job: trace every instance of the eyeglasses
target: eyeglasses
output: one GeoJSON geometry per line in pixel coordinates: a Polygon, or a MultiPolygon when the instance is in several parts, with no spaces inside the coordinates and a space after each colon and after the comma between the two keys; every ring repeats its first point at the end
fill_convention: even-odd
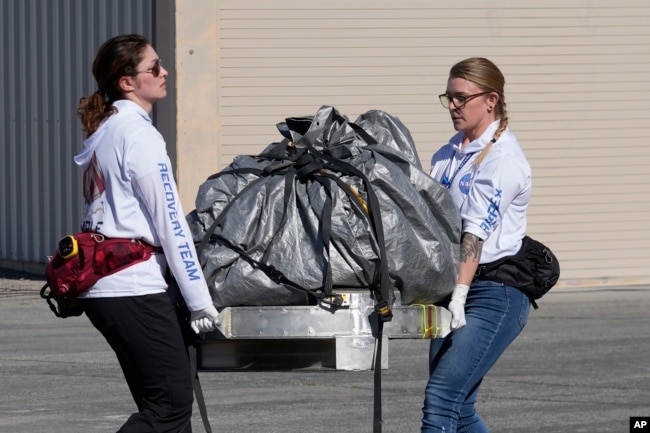
{"type": "Polygon", "coordinates": [[[455,95],[451,96],[444,93],[439,95],[439,99],[441,103],[444,108],[449,108],[452,101],[457,109],[463,109],[468,102],[477,97],[491,93],[490,91],[469,95],[455,95]]]}
{"type": "Polygon", "coordinates": [[[150,73],[154,76],[152,77],[157,77],[160,75],[162,66],[162,61],[160,58],[156,59],[152,68],[142,71],[136,71],[136,74],[143,73],[150,73]]]}

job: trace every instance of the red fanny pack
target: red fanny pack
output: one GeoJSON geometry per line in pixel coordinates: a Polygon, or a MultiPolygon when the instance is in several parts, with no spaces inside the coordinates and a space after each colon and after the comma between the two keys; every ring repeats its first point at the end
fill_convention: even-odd
{"type": "Polygon", "coordinates": [[[46,300],[56,316],[60,317],[79,316],[83,311],[77,299],[78,295],[85,292],[101,278],[141,262],[149,260],[153,252],[162,252],[161,247],[155,247],[138,240],[115,238],[107,238],[100,234],[93,232],[81,232],[62,238],[52,258],[48,263],[45,271],[46,283],[42,288],[40,294],[46,300]],[[57,302],[55,306],[53,300],[57,302]]]}

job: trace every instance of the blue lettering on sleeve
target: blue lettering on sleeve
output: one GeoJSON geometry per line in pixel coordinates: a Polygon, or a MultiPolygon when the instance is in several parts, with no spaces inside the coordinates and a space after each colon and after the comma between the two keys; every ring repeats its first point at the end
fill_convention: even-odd
{"type": "MultiPolygon", "coordinates": [[[[178,215],[176,203],[177,202],[171,178],[168,173],[169,170],[167,164],[159,163],[159,171],[163,184],[163,188],[165,192],[165,199],[168,211],[167,215],[172,226],[176,237],[185,237],[183,232],[181,223],[178,219],[178,215]]],[[[201,270],[193,256],[189,243],[187,242],[178,246],[180,256],[184,263],[186,272],[189,280],[199,280],[201,277],[201,270]]]]}
{"type": "Polygon", "coordinates": [[[193,281],[195,280],[199,280],[200,278],[199,270],[195,267],[191,269],[187,269],[188,276],[189,280],[193,281]]]}
{"type": "Polygon", "coordinates": [[[497,221],[502,193],[502,189],[497,189],[495,195],[490,199],[490,203],[486,211],[487,212],[487,216],[481,224],[480,227],[487,232],[491,232],[493,228],[497,221]]]}
{"type": "Polygon", "coordinates": [[[178,219],[178,215],[176,203],[177,202],[173,185],[171,182],[171,178],[168,173],[168,168],[166,164],[159,163],[160,173],[163,184],[163,188],[165,192],[165,200],[167,204],[169,222],[173,225],[174,231],[176,237],[185,237],[182,227],[178,219]]]}
{"type": "Polygon", "coordinates": [[[181,254],[181,258],[186,259],[192,259],[193,257],[191,252],[189,249],[185,251],[181,251],[180,256],[181,254]]]}
{"type": "Polygon", "coordinates": [[[179,221],[177,220],[171,222],[175,233],[175,236],[180,237],[184,237],[181,225],[179,221]]]}
{"type": "Polygon", "coordinates": [[[182,259],[185,265],[185,269],[189,279],[194,280],[201,279],[198,273],[200,270],[197,263],[193,258],[189,243],[186,243],[179,245],[180,253],[182,259]],[[191,260],[184,260],[188,258],[191,260]]]}

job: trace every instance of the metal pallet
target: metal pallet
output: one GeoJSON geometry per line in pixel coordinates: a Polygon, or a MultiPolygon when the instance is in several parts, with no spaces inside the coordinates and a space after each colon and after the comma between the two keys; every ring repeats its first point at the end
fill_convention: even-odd
{"type": "MultiPolygon", "coordinates": [[[[335,293],[343,303],[335,307],[327,303],[310,306],[265,306],[229,307],[221,310],[221,324],[216,332],[206,334],[200,344],[198,354],[199,369],[203,371],[234,370],[240,369],[279,370],[307,368],[333,368],[339,370],[369,370],[373,368],[377,330],[377,318],[370,293],[365,291],[339,291],[335,293]]],[[[401,338],[420,339],[441,338],[449,334],[451,315],[447,309],[433,305],[401,305],[399,295],[392,307],[393,320],[384,323],[382,345],[382,369],[388,369],[389,340],[401,338]]]]}

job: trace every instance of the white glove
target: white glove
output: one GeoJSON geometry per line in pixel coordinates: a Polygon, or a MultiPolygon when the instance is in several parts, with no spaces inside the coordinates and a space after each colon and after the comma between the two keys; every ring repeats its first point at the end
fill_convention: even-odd
{"type": "Polygon", "coordinates": [[[466,325],[465,312],[465,306],[467,295],[469,290],[469,286],[464,284],[457,284],[452,294],[451,300],[448,306],[448,309],[452,315],[451,325],[451,329],[454,330],[458,329],[466,325]]]}
{"type": "Polygon", "coordinates": [[[197,335],[201,332],[209,332],[214,331],[221,322],[221,320],[218,312],[214,305],[210,305],[210,306],[202,310],[190,313],[190,326],[197,335]]]}

